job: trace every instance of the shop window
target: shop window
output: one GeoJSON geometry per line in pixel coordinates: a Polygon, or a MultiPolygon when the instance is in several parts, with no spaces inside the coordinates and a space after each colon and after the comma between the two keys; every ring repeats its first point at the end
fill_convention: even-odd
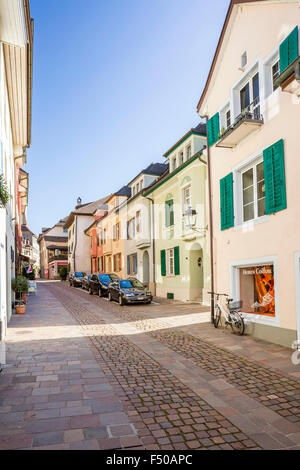
{"type": "Polygon", "coordinates": [[[273,265],[264,265],[262,266],[244,267],[239,269],[240,297],[243,302],[243,312],[263,315],[273,317],[275,317],[275,300],[274,277],[274,269],[273,265]]]}

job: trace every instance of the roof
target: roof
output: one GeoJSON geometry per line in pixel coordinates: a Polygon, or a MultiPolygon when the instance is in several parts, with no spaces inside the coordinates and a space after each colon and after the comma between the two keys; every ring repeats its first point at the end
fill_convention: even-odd
{"type": "Polygon", "coordinates": [[[189,137],[194,134],[198,135],[205,136],[207,135],[206,126],[206,124],[200,122],[197,126],[191,129],[178,141],[162,156],[166,157],[171,153],[189,137]]]}
{"type": "Polygon", "coordinates": [[[21,231],[24,232],[29,232],[29,233],[37,238],[35,234],[31,231],[27,225],[22,225],[21,227],[21,231]]]}
{"type": "Polygon", "coordinates": [[[235,5],[247,3],[251,3],[265,1],[267,0],[231,0],[226,16],[221,33],[217,46],[212,63],[208,76],[205,86],[197,106],[197,111],[199,112],[202,105],[210,84],[218,58],[219,54],[221,50],[226,31],[235,5]]]}
{"type": "Polygon", "coordinates": [[[165,172],[167,163],[151,163],[148,167],[144,169],[128,183],[128,185],[130,184],[143,174],[148,175],[159,176],[165,172]]]}
{"type": "Polygon", "coordinates": [[[130,187],[126,185],[127,186],[123,186],[120,190],[115,193],[116,196],[123,196],[130,197],[131,195],[131,189],[130,187]]]}
{"type": "Polygon", "coordinates": [[[103,207],[110,197],[111,196],[107,196],[103,198],[102,198],[90,203],[79,205],[81,206],[76,206],[74,211],[72,211],[68,217],[66,217],[64,224],[64,228],[69,228],[72,224],[74,220],[75,216],[92,216],[97,210],[102,208],[105,210],[103,207]]]}

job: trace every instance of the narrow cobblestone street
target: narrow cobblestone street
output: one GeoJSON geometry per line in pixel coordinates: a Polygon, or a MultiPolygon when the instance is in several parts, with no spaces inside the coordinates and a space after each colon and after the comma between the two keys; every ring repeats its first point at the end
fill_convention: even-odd
{"type": "Polygon", "coordinates": [[[13,316],[9,326],[7,342],[7,364],[0,376],[0,449],[149,449],[153,450],[224,449],[300,449],[300,423],[299,392],[300,368],[292,364],[290,350],[245,336],[237,337],[224,330],[216,330],[208,324],[209,312],[198,304],[159,301],[151,305],[123,307],[69,286],[62,282],[43,282],[39,284],[37,296],[29,298],[26,315],[13,316]]]}

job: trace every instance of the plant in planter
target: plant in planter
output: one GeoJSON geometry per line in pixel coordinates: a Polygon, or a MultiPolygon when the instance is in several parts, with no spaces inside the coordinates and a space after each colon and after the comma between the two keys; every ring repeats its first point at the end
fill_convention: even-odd
{"type": "Polygon", "coordinates": [[[25,306],[26,302],[26,294],[28,291],[28,284],[27,279],[23,276],[18,276],[17,278],[12,280],[12,288],[15,293],[16,293],[18,301],[22,301],[25,306]]]}
{"type": "Polygon", "coordinates": [[[18,301],[16,301],[15,305],[16,313],[19,314],[25,314],[26,310],[26,306],[22,300],[18,301]]]}
{"type": "Polygon", "coordinates": [[[59,271],[59,275],[62,281],[65,281],[67,278],[68,273],[68,269],[67,266],[62,266],[59,271]]]}
{"type": "Polygon", "coordinates": [[[4,207],[7,204],[11,198],[6,181],[3,174],[0,174],[0,206],[4,207]]]}

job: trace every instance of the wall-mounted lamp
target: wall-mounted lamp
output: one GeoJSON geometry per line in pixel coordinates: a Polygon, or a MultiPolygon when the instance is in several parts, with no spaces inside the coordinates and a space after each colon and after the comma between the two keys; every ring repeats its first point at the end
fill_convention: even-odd
{"type": "Polygon", "coordinates": [[[205,228],[196,228],[197,216],[197,211],[191,208],[188,208],[183,214],[184,222],[185,226],[190,229],[194,231],[200,232],[209,230],[207,225],[205,228]]]}

